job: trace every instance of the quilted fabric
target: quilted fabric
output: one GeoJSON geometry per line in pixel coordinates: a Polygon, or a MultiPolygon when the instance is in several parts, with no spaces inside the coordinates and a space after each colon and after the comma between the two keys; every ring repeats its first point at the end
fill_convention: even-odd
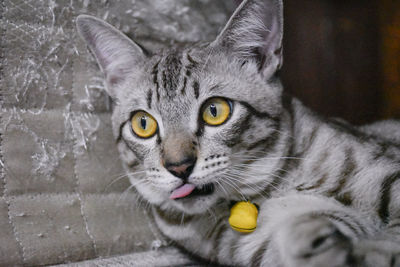
{"type": "Polygon", "coordinates": [[[97,259],[79,262],[60,265],[57,265],[57,267],[94,267],[92,266],[101,267],[122,267],[126,266],[135,267],[139,267],[150,266],[154,267],[161,266],[159,267],[172,266],[187,266],[185,267],[205,266],[194,262],[188,258],[175,248],[169,247],[161,248],[157,250],[151,251],[141,252],[137,252],[129,255],[117,256],[111,258],[105,259],[97,259]]]}
{"type": "Polygon", "coordinates": [[[148,251],[153,256],[154,250],[167,244],[151,222],[148,212],[137,201],[137,196],[129,190],[129,184],[119,160],[110,124],[111,101],[103,89],[102,76],[94,60],[76,33],[74,21],[78,14],[91,14],[106,20],[153,51],[176,44],[212,39],[227,20],[234,7],[230,1],[148,0],[91,1],[85,0],[3,0],[0,7],[1,28],[0,77],[1,116],[0,125],[0,265],[45,265],[72,262],[123,254],[148,251]]]}

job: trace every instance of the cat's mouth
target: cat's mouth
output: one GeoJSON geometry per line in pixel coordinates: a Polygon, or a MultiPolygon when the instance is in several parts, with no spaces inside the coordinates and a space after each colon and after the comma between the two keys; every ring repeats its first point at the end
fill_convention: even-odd
{"type": "Polygon", "coordinates": [[[170,198],[176,200],[180,199],[184,199],[197,196],[204,196],[212,194],[214,191],[214,185],[213,183],[205,184],[200,186],[196,186],[192,184],[186,183],[177,188],[171,193],[170,198]]]}

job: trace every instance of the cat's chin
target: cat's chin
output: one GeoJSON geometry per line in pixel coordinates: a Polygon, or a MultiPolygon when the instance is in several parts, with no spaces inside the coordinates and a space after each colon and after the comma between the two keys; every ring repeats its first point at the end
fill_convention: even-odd
{"type": "Polygon", "coordinates": [[[180,199],[166,201],[168,202],[164,204],[174,209],[176,209],[187,214],[191,214],[192,215],[197,214],[201,214],[205,212],[215,205],[217,203],[218,197],[214,194],[210,195],[204,196],[192,196],[188,198],[184,198],[180,199]]]}

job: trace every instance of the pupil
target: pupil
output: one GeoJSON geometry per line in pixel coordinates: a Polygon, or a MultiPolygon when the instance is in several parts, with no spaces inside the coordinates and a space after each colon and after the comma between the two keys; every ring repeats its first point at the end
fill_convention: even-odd
{"type": "Polygon", "coordinates": [[[140,120],[141,127],[144,129],[146,129],[147,121],[145,116],[143,116],[140,120]]]}
{"type": "Polygon", "coordinates": [[[217,109],[215,105],[213,104],[211,104],[210,107],[210,112],[214,118],[215,117],[217,116],[217,109]]]}

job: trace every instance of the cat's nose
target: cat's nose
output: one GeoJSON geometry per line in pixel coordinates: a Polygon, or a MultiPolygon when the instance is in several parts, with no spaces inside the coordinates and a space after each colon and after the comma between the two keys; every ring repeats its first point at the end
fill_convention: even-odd
{"type": "Polygon", "coordinates": [[[164,166],[169,172],[175,176],[184,180],[185,180],[189,177],[192,172],[196,162],[196,158],[192,157],[184,160],[180,162],[165,162],[164,166]]]}

